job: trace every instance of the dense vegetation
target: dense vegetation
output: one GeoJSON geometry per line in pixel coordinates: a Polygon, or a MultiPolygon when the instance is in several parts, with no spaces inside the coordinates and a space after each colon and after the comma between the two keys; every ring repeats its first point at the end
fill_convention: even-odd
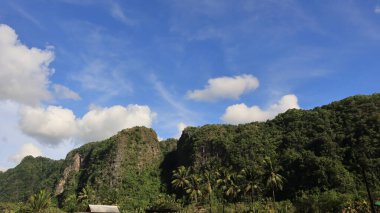
{"type": "Polygon", "coordinates": [[[0,174],[0,209],[11,209],[15,202],[28,202],[28,197],[44,189],[53,196],[52,204],[68,211],[83,210],[88,203],[117,204],[125,211],[136,211],[148,208],[159,208],[186,209],[190,212],[202,209],[208,209],[214,212],[225,211],[261,211],[265,212],[277,210],[284,212],[339,212],[343,209],[356,209],[356,212],[369,212],[371,207],[368,190],[374,200],[380,200],[380,93],[368,96],[355,96],[310,110],[289,110],[266,122],[257,122],[241,125],[210,125],[186,128],[178,141],[173,139],[159,142],[153,130],[140,127],[125,130],[105,141],[87,144],[69,153],[65,161],[54,161],[43,158],[26,157],[16,168],[0,174]]]}
{"type": "Polygon", "coordinates": [[[5,172],[0,174],[0,202],[13,202],[24,201],[28,200],[29,196],[37,192],[42,189],[44,189],[51,193],[53,190],[55,182],[59,176],[59,171],[62,165],[63,161],[55,161],[47,158],[41,157],[33,158],[32,155],[24,158],[20,164],[14,168],[10,169],[5,172]]]}

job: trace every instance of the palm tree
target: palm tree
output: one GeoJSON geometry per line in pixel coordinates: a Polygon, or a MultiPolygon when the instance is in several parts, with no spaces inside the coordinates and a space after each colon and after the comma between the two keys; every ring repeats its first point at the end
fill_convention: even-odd
{"type": "Polygon", "coordinates": [[[254,198],[254,194],[261,190],[258,184],[257,183],[257,179],[255,173],[251,170],[246,169],[242,169],[239,174],[239,177],[243,179],[244,183],[243,184],[244,193],[247,194],[249,194],[251,199],[251,207],[253,211],[254,198]]]}
{"type": "Polygon", "coordinates": [[[205,188],[208,195],[209,204],[210,210],[209,212],[211,213],[212,211],[212,199],[213,187],[212,187],[214,182],[213,179],[214,181],[213,173],[206,169],[205,169],[203,173],[203,175],[205,183],[205,188]]]}
{"type": "Polygon", "coordinates": [[[97,200],[96,193],[92,188],[91,186],[87,185],[86,185],[79,194],[78,199],[78,203],[82,203],[86,205],[93,203],[97,203],[97,200]]]}
{"type": "Polygon", "coordinates": [[[186,192],[189,196],[192,201],[196,201],[195,202],[196,205],[198,203],[198,199],[201,195],[202,196],[201,186],[202,182],[202,178],[199,175],[195,174],[191,174],[189,178],[189,183],[186,188],[185,187],[186,192]]]}
{"type": "Polygon", "coordinates": [[[233,173],[229,170],[222,170],[218,171],[218,176],[217,183],[222,190],[226,196],[228,198],[233,201],[233,202],[235,206],[235,212],[236,210],[236,202],[239,195],[241,191],[240,187],[237,185],[238,179],[239,178],[236,173],[233,173]]]}
{"type": "MultiPolygon", "coordinates": [[[[217,186],[221,189],[224,194],[225,197],[225,191],[228,185],[228,182],[230,178],[231,170],[230,168],[226,169],[225,168],[221,168],[216,171],[217,181],[217,186]]],[[[223,211],[224,213],[225,199],[223,199],[222,204],[223,211]]]]}
{"type": "Polygon", "coordinates": [[[51,203],[51,195],[44,190],[42,190],[38,193],[33,195],[29,198],[27,205],[28,205],[28,210],[33,213],[41,213],[46,212],[46,210],[50,207],[51,203]]]}
{"type": "Polygon", "coordinates": [[[173,171],[173,179],[171,183],[174,188],[179,189],[185,189],[189,184],[189,177],[190,169],[187,168],[183,166],[181,166],[176,169],[176,170],[173,171]]]}
{"type": "Polygon", "coordinates": [[[277,189],[282,190],[284,181],[285,181],[285,178],[283,177],[274,170],[271,159],[268,157],[267,156],[264,160],[269,170],[268,169],[268,173],[267,184],[266,185],[272,189],[273,202],[275,202],[275,189],[277,189]]]}

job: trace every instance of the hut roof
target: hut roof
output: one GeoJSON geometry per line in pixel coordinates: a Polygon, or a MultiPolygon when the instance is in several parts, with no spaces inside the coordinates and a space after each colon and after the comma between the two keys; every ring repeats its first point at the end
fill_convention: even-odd
{"type": "Polygon", "coordinates": [[[88,212],[95,213],[120,213],[120,212],[117,206],[103,205],[89,205],[87,209],[88,212]]]}

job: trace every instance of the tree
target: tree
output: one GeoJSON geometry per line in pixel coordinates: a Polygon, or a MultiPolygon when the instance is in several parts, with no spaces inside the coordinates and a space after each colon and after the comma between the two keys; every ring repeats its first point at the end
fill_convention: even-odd
{"type": "Polygon", "coordinates": [[[189,177],[190,169],[187,168],[183,166],[181,166],[176,169],[176,170],[173,171],[173,179],[171,182],[172,186],[177,189],[185,189],[189,184],[189,177]]]}
{"type": "Polygon", "coordinates": [[[77,199],[76,194],[72,193],[74,194],[69,194],[65,199],[63,202],[63,207],[66,212],[71,212],[69,213],[75,212],[76,212],[76,211],[78,207],[77,199]]]}
{"type": "Polygon", "coordinates": [[[236,209],[236,205],[237,199],[241,191],[241,190],[238,184],[237,183],[239,178],[237,174],[229,170],[225,170],[225,169],[218,172],[219,176],[217,183],[219,185],[223,192],[226,197],[233,202],[235,206],[235,211],[236,209]]]}
{"type": "Polygon", "coordinates": [[[276,170],[274,170],[271,159],[268,157],[267,156],[264,160],[265,164],[266,163],[268,170],[268,174],[267,181],[266,185],[272,189],[272,192],[273,202],[275,202],[275,190],[277,189],[282,190],[284,181],[286,179],[279,174],[278,174],[276,170]]]}
{"type": "Polygon", "coordinates": [[[202,178],[199,175],[195,174],[191,174],[189,178],[189,184],[185,187],[186,192],[189,196],[192,201],[195,201],[195,204],[199,203],[198,202],[198,198],[202,196],[201,186],[202,182],[202,178]]]}
{"type": "Polygon", "coordinates": [[[214,177],[213,173],[206,169],[205,169],[202,174],[203,174],[205,185],[205,189],[208,196],[210,210],[209,212],[211,213],[212,211],[212,197],[213,189],[214,177]]]}
{"type": "Polygon", "coordinates": [[[97,198],[96,193],[92,188],[91,186],[87,185],[86,185],[79,194],[78,199],[78,203],[80,203],[86,205],[99,202],[98,201],[97,198]]]}
{"type": "Polygon", "coordinates": [[[47,212],[47,211],[51,204],[51,195],[44,190],[41,190],[39,193],[32,195],[29,199],[27,203],[27,206],[28,212],[35,213],[42,213],[47,212]]]}
{"type": "Polygon", "coordinates": [[[243,189],[245,194],[249,194],[251,199],[251,207],[253,211],[254,195],[254,194],[258,192],[260,189],[259,185],[257,183],[257,179],[255,174],[252,170],[246,169],[242,169],[239,174],[239,176],[242,180],[243,178],[243,189]]]}

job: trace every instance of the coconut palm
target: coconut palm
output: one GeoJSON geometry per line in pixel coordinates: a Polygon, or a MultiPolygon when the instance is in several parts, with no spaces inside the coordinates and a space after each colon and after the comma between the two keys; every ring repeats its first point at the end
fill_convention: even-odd
{"type": "Polygon", "coordinates": [[[92,188],[91,186],[87,185],[86,185],[79,194],[78,197],[78,203],[81,203],[87,205],[91,203],[97,203],[97,200],[96,193],[92,188]]]}
{"type": "Polygon", "coordinates": [[[240,194],[241,190],[239,185],[237,184],[238,182],[238,178],[239,178],[237,174],[232,172],[229,170],[220,170],[222,171],[218,171],[219,179],[218,177],[217,183],[224,193],[226,197],[233,201],[233,202],[235,206],[235,212],[236,210],[236,203],[237,199],[240,194]]]}
{"type": "Polygon", "coordinates": [[[212,211],[212,197],[213,189],[214,177],[213,173],[206,169],[203,172],[203,176],[205,184],[205,190],[208,196],[210,210],[208,211],[211,213],[212,211]]]}
{"type": "Polygon", "coordinates": [[[249,194],[251,199],[251,207],[253,211],[254,195],[256,192],[256,195],[259,190],[260,192],[260,188],[257,182],[256,174],[251,170],[246,169],[242,169],[239,174],[239,176],[242,180],[243,178],[243,188],[244,192],[246,195],[249,194]]]}
{"type": "Polygon", "coordinates": [[[285,178],[283,177],[274,170],[271,159],[268,157],[267,156],[264,160],[268,168],[268,174],[267,181],[266,185],[272,189],[273,202],[275,202],[275,189],[282,190],[284,181],[285,181],[285,178]]]}
{"type": "Polygon", "coordinates": [[[202,190],[201,192],[202,186],[202,179],[199,175],[195,174],[191,174],[188,180],[188,184],[185,189],[186,191],[186,192],[189,196],[192,201],[196,201],[195,202],[196,205],[198,202],[198,198],[202,196],[202,190]]]}
{"type": "Polygon", "coordinates": [[[183,166],[181,166],[176,169],[176,170],[173,171],[173,179],[171,183],[174,188],[179,189],[185,189],[189,184],[189,177],[190,169],[187,168],[183,166]]]}
{"type": "Polygon", "coordinates": [[[47,211],[51,204],[51,195],[44,190],[41,190],[40,192],[30,197],[27,203],[28,209],[29,212],[34,213],[40,213],[47,212],[47,211]]]}

